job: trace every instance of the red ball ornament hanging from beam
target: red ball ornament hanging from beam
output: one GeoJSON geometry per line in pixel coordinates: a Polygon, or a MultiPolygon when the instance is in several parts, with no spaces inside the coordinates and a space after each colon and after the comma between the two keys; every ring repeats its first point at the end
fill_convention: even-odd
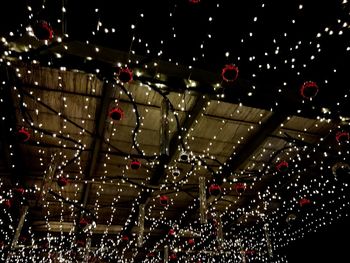
{"type": "Polygon", "coordinates": [[[301,198],[299,201],[299,205],[302,209],[303,208],[307,207],[311,205],[311,200],[310,200],[306,198],[301,198]]]}
{"type": "Polygon", "coordinates": [[[220,194],[221,192],[221,187],[217,184],[213,184],[209,187],[209,191],[210,195],[216,196],[220,194]]]}
{"type": "Polygon", "coordinates": [[[2,206],[6,209],[10,209],[12,207],[12,203],[13,203],[12,199],[7,199],[2,202],[2,206]]]}
{"type": "Polygon", "coordinates": [[[288,162],[284,161],[279,161],[281,162],[277,163],[275,167],[277,171],[283,173],[287,172],[288,168],[288,162]]]}
{"type": "Polygon", "coordinates": [[[308,82],[304,82],[300,89],[300,93],[302,97],[306,99],[310,99],[314,97],[318,94],[319,89],[316,83],[312,81],[306,81],[308,82]]]}
{"type": "Polygon", "coordinates": [[[246,188],[246,184],[244,183],[238,183],[235,185],[235,189],[238,194],[242,194],[245,190],[246,188]]]}
{"type": "Polygon", "coordinates": [[[47,21],[41,20],[39,21],[38,21],[32,26],[33,32],[37,39],[42,40],[52,40],[53,38],[53,33],[54,33],[52,28],[47,21]]]}
{"type": "Polygon", "coordinates": [[[121,67],[120,69],[119,67],[118,78],[122,83],[126,83],[130,82],[133,78],[133,71],[127,67],[121,67]]]}
{"type": "Polygon", "coordinates": [[[225,66],[222,70],[222,71],[221,75],[223,80],[226,82],[234,82],[238,77],[239,71],[238,67],[232,64],[227,64],[229,65],[225,65],[225,66]]]}
{"type": "Polygon", "coordinates": [[[27,142],[30,138],[30,134],[25,128],[21,128],[17,133],[18,138],[20,142],[27,142]]]}
{"type": "Polygon", "coordinates": [[[195,244],[195,240],[192,238],[187,240],[187,244],[190,246],[194,246],[195,244]]]}
{"type": "Polygon", "coordinates": [[[169,199],[168,196],[164,195],[160,196],[159,199],[160,205],[165,206],[169,205],[168,204],[169,199]]]}
{"type": "Polygon", "coordinates": [[[79,226],[82,228],[86,227],[89,223],[89,221],[85,218],[81,218],[79,222],[79,226]]]}
{"type": "Polygon", "coordinates": [[[133,160],[130,165],[131,169],[136,170],[138,170],[141,166],[141,162],[137,160],[133,160]]]}
{"type": "Polygon", "coordinates": [[[22,187],[17,187],[13,189],[13,191],[16,195],[20,195],[21,196],[25,193],[25,189],[22,187]]]}
{"type": "Polygon", "coordinates": [[[349,141],[349,132],[342,131],[338,131],[336,134],[336,139],[338,143],[344,143],[349,141]]]}
{"type": "Polygon", "coordinates": [[[62,176],[58,178],[57,183],[60,187],[63,187],[67,185],[68,183],[68,179],[62,176]]]}
{"type": "Polygon", "coordinates": [[[129,240],[129,236],[127,235],[123,235],[121,239],[123,242],[128,242],[129,240]]]}
{"type": "Polygon", "coordinates": [[[115,121],[119,121],[120,120],[124,117],[124,113],[122,109],[118,107],[116,107],[112,108],[109,112],[109,114],[108,114],[111,119],[115,121]]]}
{"type": "Polygon", "coordinates": [[[170,261],[172,261],[173,262],[177,260],[177,256],[176,253],[171,253],[169,257],[170,261]]]}

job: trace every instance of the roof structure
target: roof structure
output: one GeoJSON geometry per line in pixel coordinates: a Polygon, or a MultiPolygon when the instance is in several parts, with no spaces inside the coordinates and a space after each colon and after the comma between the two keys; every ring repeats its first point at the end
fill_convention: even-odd
{"type": "Polygon", "coordinates": [[[12,17],[1,16],[7,23],[1,23],[0,100],[1,129],[0,178],[0,258],[9,262],[78,262],[238,262],[288,262],[282,251],[291,243],[348,215],[349,201],[349,100],[347,82],[349,61],[349,4],[345,1],[270,1],[246,1],[234,4],[230,1],[172,0],[153,3],[145,1],[63,1],[21,4],[11,3],[2,10],[12,17]]]}

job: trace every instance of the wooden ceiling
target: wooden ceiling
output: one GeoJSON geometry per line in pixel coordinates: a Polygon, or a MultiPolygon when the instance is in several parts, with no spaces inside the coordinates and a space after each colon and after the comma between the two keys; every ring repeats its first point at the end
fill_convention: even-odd
{"type": "MultiPolygon", "coordinates": [[[[208,52],[208,60],[189,67],[188,56],[192,56],[192,48],[177,56],[181,63],[144,54],[141,50],[133,53],[124,48],[126,40],[120,40],[115,47],[99,35],[94,42],[82,41],[82,33],[74,25],[72,31],[73,37],[45,43],[25,34],[1,42],[4,53],[1,62],[0,110],[1,116],[0,200],[2,207],[0,226],[0,254],[10,262],[25,261],[24,255],[29,255],[33,261],[43,258],[57,262],[159,262],[176,251],[180,262],[207,262],[242,262],[242,253],[252,262],[272,262],[271,243],[275,252],[274,260],[283,260],[275,256],[290,242],[319,227],[321,219],[327,222],[335,221],[334,214],[346,214],[341,207],[348,205],[347,185],[334,178],[331,167],[338,162],[348,163],[349,147],[349,102],[345,82],[347,78],[345,61],[337,63],[338,77],[324,77],[325,65],[331,60],[327,57],[303,76],[291,76],[282,65],[275,73],[267,72],[263,74],[248,62],[248,52],[242,50],[242,62],[237,80],[226,82],[221,75],[222,67],[227,61],[216,59],[214,52],[208,52]],[[310,99],[300,96],[300,86],[312,76],[321,88],[318,95],[310,99]],[[131,82],[122,82],[117,71],[126,66],[134,72],[131,82]],[[309,212],[301,211],[299,203],[302,198],[309,198],[318,207],[309,212]],[[122,119],[115,121],[109,114],[115,106],[122,110],[122,119]],[[285,221],[294,215],[298,218],[299,228],[293,228],[285,221]],[[18,131],[23,128],[31,137],[25,141],[20,139],[18,131]],[[220,185],[221,193],[213,196],[209,190],[212,185],[220,185]],[[140,161],[140,169],[131,169],[131,161],[140,161]],[[160,196],[168,196],[168,205],[160,204],[160,196]],[[235,187],[243,182],[245,190],[239,193],[235,187]],[[289,167],[284,171],[278,170],[282,162],[289,167]],[[65,186],[58,185],[62,177],[68,180],[65,186]],[[188,161],[180,160],[184,152],[189,156],[188,161]],[[169,237],[169,229],[175,229],[175,237],[169,237]],[[193,238],[196,246],[190,247],[188,241],[193,238]],[[343,133],[344,142],[339,142],[339,132],[343,133]]],[[[224,51],[222,27],[225,23],[220,19],[213,32],[220,32],[212,45],[224,51]]],[[[185,12],[185,20],[190,18],[190,12],[181,3],[178,9],[185,12]]],[[[198,14],[206,18],[210,9],[206,5],[198,14]]],[[[183,33],[185,24],[177,21],[179,31],[183,33]]],[[[146,32],[149,37],[153,36],[149,23],[146,32]]],[[[64,36],[64,28],[56,36],[64,36]]],[[[308,30],[313,33],[313,23],[308,30]]]]}

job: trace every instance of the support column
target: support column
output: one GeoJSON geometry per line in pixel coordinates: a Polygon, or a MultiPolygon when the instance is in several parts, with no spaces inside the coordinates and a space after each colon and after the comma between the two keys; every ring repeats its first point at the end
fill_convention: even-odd
{"type": "Polygon", "coordinates": [[[25,217],[27,213],[29,206],[24,206],[22,211],[21,214],[19,222],[13,239],[11,245],[11,250],[12,250],[16,247],[18,240],[19,237],[24,223],[25,217]]]}
{"type": "Polygon", "coordinates": [[[169,148],[170,144],[169,133],[169,104],[164,98],[161,105],[161,117],[160,136],[160,155],[169,156],[169,148]]]}
{"type": "Polygon", "coordinates": [[[200,220],[201,224],[206,224],[207,222],[207,208],[206,189],[206,179],[204,176],[200,176],[202,177],[199,177],[199,189],[200,207],[200,220]]]}
{"type": "Polygon", "coordinates": [[[138,227],[138,232],[137,245],[138,247],[142,247],[143,243],[144,228],[145,214],[145,204],[140,204],[139,206],[139,210],[138,227]]]}
{"type": "Polygon", "coordinates": [[[222,249],[223,245],[223,239],[224,241],[223,235],[222,222],[221,217],[219,213],[217,213],[216,216],[216,220],[218,225],[217,226],[217,240],[219,244],[219,245],[222,249]]]}
{"type": "Polygon", "coordinates": [[[265,237],[267,245],[268,253],[270,259],[273,258],[273,250],[270,237],[269,234],[269,224],[267,223],[264,224],[264,229],[265,237]]]}
{"type": "Polygon", "coordinates": [[[164,246],[164,263],[168,263],[169,261],[169,247],[168,246],[164,246]]]}

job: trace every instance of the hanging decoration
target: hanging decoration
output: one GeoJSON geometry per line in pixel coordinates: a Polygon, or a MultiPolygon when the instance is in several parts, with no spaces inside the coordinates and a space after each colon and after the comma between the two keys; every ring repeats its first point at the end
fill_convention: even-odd
{"type": "Polygon", "coordinates": [[[229,65],[225,65],[225,66],[222,70],[222,71],[221,75],[223,80],[226,82],[234,82],[238,77],[239,72],[238,67],[232,64],[227,64],[229,65]]]}
{"type": "Polygon", "coordinates": [[[54,32],[52,28],[48,22],[43,20],[39,20],[41,21],[38,21],[32,26],[33,32],[37,39],[42,40],[52,40],[53,38],[53,34],[54,32]]]}
{"type": "Polygon", "coordinates": [[[299,205],[301,208],[305,208],[310,206],[311,204],[311,200],[306,198],[301,198],[299,201],[299,205]]]}
{"type": "Polygon", "coordinates": [[[301,86],[300,91],[301,96],[306,99],[310,99],[314,97],[318,94],[319,88],[315,82],[311,81],[306,81],[308,82],[303,82],[305,83],[301,86]]]}
{"type": "Polygon", "coordinates": [[[195,240],[192,238],[191,238],[187,240],[187,244],[190,246],[194,246],[195,244],[195,240]]]}
{"type": "Polygon", "coordinates": [[[130,165],[131,169],[136,170],[138,170],[141,166],[141,162],[137,160],[133,160],[130,165]]]}
{"type": "Polygon", "coordinates": [[[82,228],[86,227],[89,223],[89,220],[83,217],[83,219],[82,217],[79,221],[79,226],[82,228]]]}
{"type": "Polygon", "coordinates": [[[129,83],[133,78],[133,71],[127,67],[120,67],[119,70],[118,75],[118,79],[123,83],[129,83]]]}
{"type": "Polygon", "coordinates": [[[180,161],[184,162],[188,162],[190,158],[189,157],[189,153],[183,150],[183,152],[182,150],[179,156],[180,161]]]}
{"type": "Polygon", "coordinates": [[[17,187],[13,189],[13,191],[16,195],[20,195],[21,196],[25,193],[25,189],[22,187],[17,187]]]}
{"type": "Polygon", "coordinates": [[[338,143],[345,143],[349,141],[349,132],[343,131],[338,131],[336,134],[336,139],[338,143]]]}
{"type": "Polygon", "coordinates": [[[240,194],[244,193],[246,188],[246,184],[244,183],[236,183],[235,188],[236,192],[239,194],[240,194]]]}
{"type": "Polygon", "coordinates": [[[220,194],[221,194],[221,187],[217,184],[212,184],[211,186],[210,184],[209,191],[210,195],[217,196],[220,194]]]}
{"type": "Polygon", "coordinates": [[[275,167],[278,172],[284,173],[288,171],[288,162],[284,161],[279,161],[281,162],[277,163],[275,167]]]}
{"type": "Polygon", "coordinates": [[[63,187],[67,185],[68,183],[68,179],[63,176],[60,176],[57,181],[57,184],[61,187],[63,187]]]}
{"type": "Polygon", "coordinates": [[[168,196],[164,195],[163,195],[159,197],[159,201],[162,206],[167,206],[168,204],[169,199],[168,196]]]}
{"type": "Polygon", "coordinates": [[[17,133],[18,138],[20,142],[27,142],[30,138],[30,134],[25,128],[21,128],[17,133]]]}
{"type": "Polygon", "coordinates": [[[124,116],[124,113],[122,109],[118,107],[116,107],[112,108],[109,112],[109,116],[112,120],[117,121],[122,120],[124,116]]]}
{"type": "Polygon", "coordinates": [[[7,199],[3,201],[2,204],[5,209],[8,209],[12,207],[12,201],[13,203],[12,199],[7,199]]]}

